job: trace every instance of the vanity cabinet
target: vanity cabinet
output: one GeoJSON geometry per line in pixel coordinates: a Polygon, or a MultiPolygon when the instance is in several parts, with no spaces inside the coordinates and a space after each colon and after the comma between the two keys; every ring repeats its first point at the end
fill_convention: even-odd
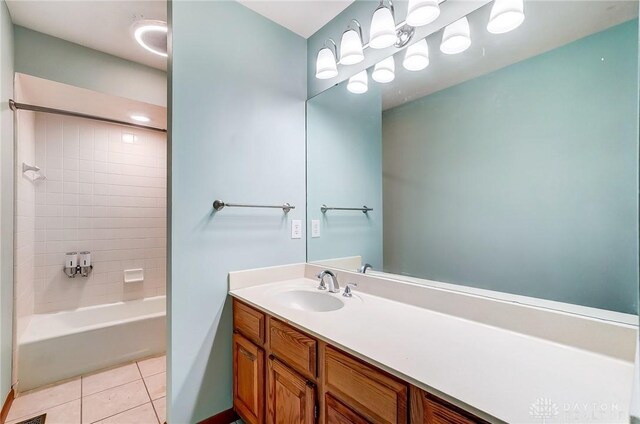
{"type": "Polygon", "coordinates": [[[234,299],[233,374],[233,397],[234,409],[247,424],[356,424],[476,424],[485,422],[458,408],[322,341],[308,335],[292,326],[234,299]]]}

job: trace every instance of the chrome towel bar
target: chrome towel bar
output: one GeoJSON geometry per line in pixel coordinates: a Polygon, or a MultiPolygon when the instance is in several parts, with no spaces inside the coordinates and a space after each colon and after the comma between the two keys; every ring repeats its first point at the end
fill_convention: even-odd
{"type": "Polygon", "coordinates": [[[293,206],[288,203],[281,205],[262,205],[240,204],[226,203],[220,200],[215,200],[213,203],[213,208],[217,211],[219,211],[226,207],[254,208],[265,208],[278,209],[282,209],[284,213],[291,212],[289,211],[296,208],[293,206]]]}
{"type": "Polygon", "coordinates": [[[366,205],[360,208],[349,208],[333,207],[329,207],[325,205],[322,205],[321,209],[322,213],[326,213],[329,210],[350,211],[360,211],[366,214],[370,211],[373,211],[373,208],[370,208],[366,206],[366,205]]]}

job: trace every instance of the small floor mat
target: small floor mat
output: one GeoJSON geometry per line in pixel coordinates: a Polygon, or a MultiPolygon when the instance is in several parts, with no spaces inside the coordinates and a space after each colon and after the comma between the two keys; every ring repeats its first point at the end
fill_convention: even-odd
{"type": "Polygon", "coordinates": [[[44,424],[46,419],[46,413],[39,416],[27,419],[16,424],[44,424]]]}

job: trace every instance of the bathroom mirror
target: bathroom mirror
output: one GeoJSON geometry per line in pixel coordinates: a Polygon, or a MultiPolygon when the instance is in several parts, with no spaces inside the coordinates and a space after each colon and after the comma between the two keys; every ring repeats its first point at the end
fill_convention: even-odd
{"type": "MultiPolygon", "coordinates": [[[[386,63],[380,63],[376,79],[393,78],[392,82],[380,83],[371,78],[374,70],[339,84],[310,99],[307,104],[307,249],[309,262],[323,262],[351,270],[369,262],[373,274],[382,273],[420,283],[562,308],[573,304],[587,314],[595,308],[629,314],[638,314],[638,3],[629,1],[525,1],[525,22],[516,29],[499,35],[486,30],[493,2],[467,15],[471,46],[457,55],[441,52],[442,30],[427,36],[429,66],[411,72],[403,66],[407,49],[394,54],[394,73],[384,72],[386,63]]],[[[421,67],[419,54],[410,67],[421,67]]]]}

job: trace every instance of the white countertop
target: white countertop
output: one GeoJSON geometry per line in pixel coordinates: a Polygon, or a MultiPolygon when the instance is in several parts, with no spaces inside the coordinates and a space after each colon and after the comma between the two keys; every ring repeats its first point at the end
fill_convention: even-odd
{"type": "Polygon", "coordinates": [[[311,312],[293,309],[279,302],[278,292],[297,289],[316,291],[317,280],[296,278],[230,290],[231,295],[359,357],[407,381],[455,403],[470,407],[473,412],[481,411],[497,419],[512,423],[541,423],[543,416],[548,413],[546,423],[563,422],[628,422],[634,367],[632,362],[562,344],[380,297],[354,290],[354,298],[345,298],[338,294],[326,294],[338,296],[346,302],[344,308],[329,312],[311,312]],[[534,409],[544,403],[548,405],[546,412],[534,409]]]}

